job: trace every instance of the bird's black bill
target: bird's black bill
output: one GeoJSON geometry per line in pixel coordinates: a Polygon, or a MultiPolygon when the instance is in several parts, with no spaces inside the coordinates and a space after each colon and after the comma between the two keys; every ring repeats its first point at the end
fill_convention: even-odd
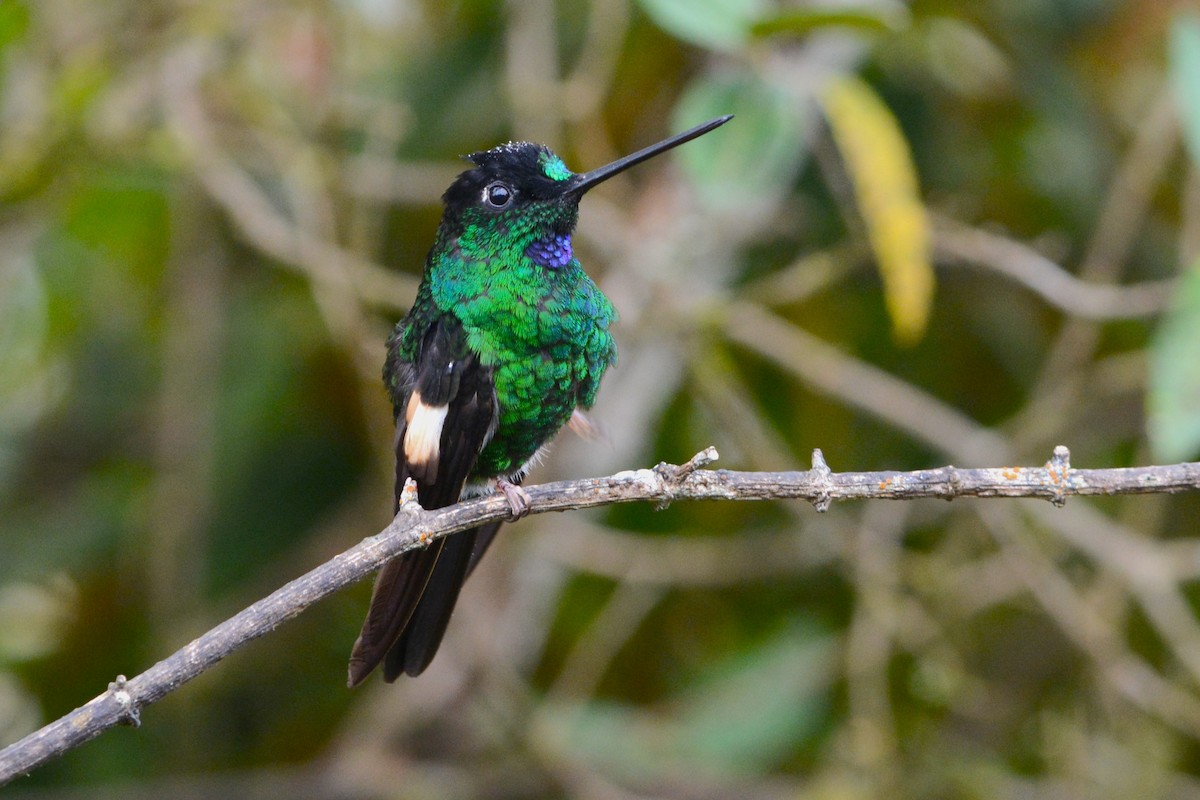
{"type": "Polygon", "coordinates": [[[621,172],[635,165],[705,134],[733,119],[733,115],[726,115],[709,121],[619,159],[604,166],[575,176],[567,190],[569,194],[580,195],[596,185],[621,172]]]}

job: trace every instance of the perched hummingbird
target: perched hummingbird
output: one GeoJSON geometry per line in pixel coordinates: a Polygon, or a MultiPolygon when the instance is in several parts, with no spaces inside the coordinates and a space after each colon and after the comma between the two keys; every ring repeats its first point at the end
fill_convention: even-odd
{"type": "MultiPolygon", "coordinates": [[[[505,493],[514,519],[526,512],[528,497],[518,484],[548,442],[579,408],[591,408],[604,372],[617,358],[609,328],[617,313],[573,256],[571,238],[584,192],[634,165],[713,130],[732,118],[724,115],[595,170],[576,175],[547,147],[526,142],[510,143],[468,156],[475,166],[459,175],[443,196],[444,212],[414,305],[390,335],[383,375],[395,415],[395,511],[407,478],[414,478],[421,506],[432,510],[497,489],[505,493]]],[[[464,580],[489,546],[499,527],[498,522],[440,539],[423,549],[408,551],[383,567],[377,579],[368,614],[349,660],[349,686],[358,685],[382,661],[385,681],[425,671],[437,651],[464,580]]]]}

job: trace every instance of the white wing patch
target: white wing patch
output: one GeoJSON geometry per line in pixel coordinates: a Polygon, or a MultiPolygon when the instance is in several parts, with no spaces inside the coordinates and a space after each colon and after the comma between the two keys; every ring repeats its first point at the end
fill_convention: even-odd
{"type": "Polygon", "coordinates": [[[439,456],[441,432],[448,412],[448,405],[432,406],[424,403],[419,392],[413,391],[406,409],[406,429],[404,443],[404,452],[406,460],[415,467],[435,467],[439,456]]]}

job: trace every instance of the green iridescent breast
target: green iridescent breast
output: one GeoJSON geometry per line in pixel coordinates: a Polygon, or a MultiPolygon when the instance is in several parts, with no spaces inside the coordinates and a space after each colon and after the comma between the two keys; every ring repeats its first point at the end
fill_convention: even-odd
{"type": "Polygon", "coordinates": [[[548,269],[533,262],[524,252],[528,237],[512,236],[510,229],[505,237],[496,232],[479,232],[490,241],[481,246],[464,236],[458,247],[432,260],[427,278],[431,298],[439,309],[452,313],[461,320],[471,349],[478,353],[483,363],[492,367],[499,409],[497,430],[476,464],[476,478],[512,473],[528,461],[569,419],[575,408],[592,406],[604,371],[615,361],[616,348],[608,328],[617,316],[611,304],[574,258],[561,269],[548,269]],[[486,251],[487,257],[468,258],[486,251]]]}

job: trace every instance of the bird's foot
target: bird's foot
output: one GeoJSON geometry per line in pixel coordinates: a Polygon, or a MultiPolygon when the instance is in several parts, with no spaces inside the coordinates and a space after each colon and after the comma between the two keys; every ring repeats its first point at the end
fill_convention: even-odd
{"type": "Polygon", "coordinates": [[[496,488],[503,493],[509,505],[512,520],[520,519],[528,514],[531,501],[530,495],[520,486],[500,476],[496,481],[496,488]]]}

